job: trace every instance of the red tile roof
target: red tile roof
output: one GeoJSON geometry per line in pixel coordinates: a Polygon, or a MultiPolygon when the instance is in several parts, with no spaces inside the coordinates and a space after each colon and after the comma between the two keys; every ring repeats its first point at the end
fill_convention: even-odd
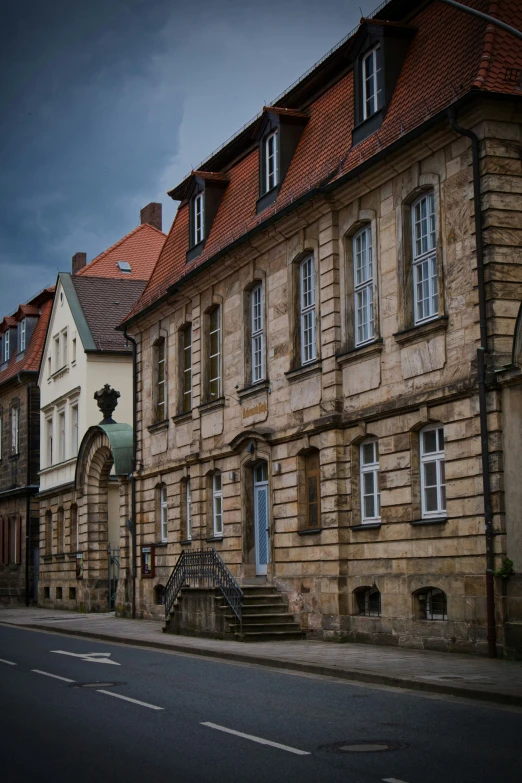
{"type": "MultiPolygon", "coordinates": [[[[256,201],[258,197],[258,150],[251,147],[227,172],[229,182],[202,253],[191,263],[185,263],[188,244],[188,208],[186,202],[181,204],[150,280],[142,296],[126,320],[130,319],[165,295],[169,288],[249,232],[275,216],[311,190],[332,183],[358,167],[468,93],[480,90],[522,96],[519,84],[506,80],[506,69],[522,69],[522,46],[516,38],[498,29],[493,30],[482,20],[435,0],[427,4],[419,3],[419,11],[407,20],[417,31],[412,40],[381,128],[358,145],[352,146],[351,131],[354,125],[353,102],[353,70],[342,76],[307,107],[309,118],[275,203],[260,214],[256,215],[256,201]]],[[[473,7],[497,16],[515,27],[522,28],[522,3],[518,0],[506,0],[490,3],[486,0],[473,0],[473,7]]],[[[358,39],[356,35],[345,44],[347,56],[358,39]]],[[[383,18],[394,2],[380,11],[383,18]]],[[[322,62],[316,70],[326,67],[322,62]]],[[[253,134],[257,121],[252,126],[253,134]]]]}
{"type": "Polygon", "coordinates": [[[21,305],[15,317],[8,319],[16,323],[26,315],[39,315],[28,345],[22,356],[19,355],[17,344],[8,364],[0,373],[0,386],[13,378],[20,372],[38,372],[44,347],[49,320],[51,313],[54,296],[54,286],[43,290],[26,305],[21,305]]]}
{"type": "Polygon", "coordinates": [[[164,233],[149,224],[142,224],[129,233],[93,260],[77,273],[80,276],[89,276],[118,279],[137,280],[149,280],[166,237],[164,233]],[[131,272],[121,272],[117,265],[117,261],[125,261],[130,264],[131,272]]]}

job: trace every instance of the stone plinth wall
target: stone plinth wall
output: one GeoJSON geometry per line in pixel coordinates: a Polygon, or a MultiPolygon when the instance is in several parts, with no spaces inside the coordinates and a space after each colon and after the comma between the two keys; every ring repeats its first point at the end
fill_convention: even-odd
{"type": "Polygon", "coordinates": [[[168,633],[211,638],[225,638],[225,611],[218,608],[219,590],[200,588],[186,588],[181,590],[172,614],[166,625],[165,631],[168,633]]]}

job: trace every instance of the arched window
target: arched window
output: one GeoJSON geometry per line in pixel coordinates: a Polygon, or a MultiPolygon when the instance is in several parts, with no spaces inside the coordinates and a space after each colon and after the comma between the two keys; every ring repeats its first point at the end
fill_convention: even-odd
{"type": "Polygon", "coordinates": [[[76,504],[72,504],[70,508],[70,541],[71,551],[75,552],[79,552],[79,531],[78,508],[76,504]]]}
{"type": "Polygon", "coordinates": [[[215,305],[208,314],[208,363],[207,367],[208,389],[207,401],[217,400],[221,395],[221,308],[215,305]]]}
{"type": "Polygon", "coordinates": [[[378,441],[375,439],[369,439],[360,444],[360,480],[361,502],[361,521],[363,524],[376,522],[380,522],[380,499],[379,476],[379,456],[378,441]]]}
{"type": "Polygon", "coordinates": [[[180,371],[181,378],[180,413],[189,412],[192,408],[192,324],[187,324],[180,332],[180,371]]]}
{"type": "Polygon", "coordinates": [[[64,517],[64,510],[60,507],[57,512],[56,553],[60,553],[60,554],[65,552],[65,540],[64,517]]]}
{"type": "Polygon", "coordinates": [[[352,257],[353,259],[354,291],[355,340],[355,346],[362,345],[374,339],[374,272],[371,225],[364,225],[353,237],[352,257]]]}
{"type": "Polygon", "coordinates": [[[321,506],[320,483],[320,464],[319,451],[315,449],[307,453],[304,458],[305,464],[305,491],[306,527],[312,529],[321,527],[321,506]]]}
{"type": "Polygon", "coordinates": [[[438,293],[435,214],[434,197],[433,191],[425,193],[415,200],[411,206],[412,250],[413,282],[414,292],[414,318],[415,324],[423,323],[438,316],[438,293]]]}
{"type": "Polygon", "coordinates": [[[354,592],[356,613],[360,615],[372,617],[377,617],[381,616],[381,592],[375,587],[359,587],[354,592]]]}
{"type": "Polygon", "coordinates": [[[422,518],[439,517],[446,513],[446,491],[444,445],[444,430],[440,424],[433,424],[421,430],[419,439],[420,453],[421,497],[422,518]]]}
{"type": "Polygon", "coordinates": [[[155,418],[157,422],[164,421],[167,417],[166,360],[166,341],[164,337],[160,337],[154,345],[154,386],[155,408],[155,418]]]}
{"type": "Polygon", "coordinates": [[[428,587],[419,589],[414,595],[415,605],[415,613],[419,619],[432,621],[439,620],[447,620],[447,597],[444,591],[438,588],[428,587]]]}
{"type": "Polygon", "coordinates": [[[214,536],[219,537],[223,536],[223,522],[222,499],[222,473],[218,471],[211,475],[212,501],[212,511],[213,533],[214,536]]]}
{"type": "Polygon", "coordinates": [[[316,345],[316,305],[315,282],[315,272],[314,255],[309,255],[301,261],[299,269],[300,319],[300,356],[302,365],[309,363],[315,360],[317,356],[316,345]]]}
{"type": "Polygon", "coordinates": [[[50,556],[52,553],[52,513],[49,509],[45,514],[44,530],[45,542],[45,555],[50,556]]]}
{"type": "Polygon", "coordinates": [[[158,584],[154,587],[153,594],[154,605],[164,605],[164,585],[158,584]]]}

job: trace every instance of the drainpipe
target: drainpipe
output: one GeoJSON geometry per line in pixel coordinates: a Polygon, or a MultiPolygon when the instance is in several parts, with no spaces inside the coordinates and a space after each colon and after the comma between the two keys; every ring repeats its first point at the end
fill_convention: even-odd
{"type": "MultiPolygon", "coordinates": [[[[28,488],[26,498],[26,513],[25,536],[25,602],[26,606],[30,606],[29,589],[29,567],[30,545],[30,512],[31,500],[30,491],[28,488]]],[[[30,386],[27,386],[27,399],[26,403],[27,407],[27,462],[26,487],[32,486],[31,475],[31,405],[30,386]]]]}
{"type": "Polygon", "coordinates": [[[131,532],[131,556],[132,594],[132,618],[135,619],[136,615],[136,587],[137,565],[136,560],[137,540],[136,517],[136,480],[135,476],[137,465],[137,354],[137,344],[134,338],[127,334],[126,328],[124,331],[124,338],[132,344],[133,370],[133,390],[132,395],[133,419],[132,471],[130,475],[131,483],[131,521],[132,525],[131,532]]]}
{"type": "Polygon", "coordinates": [[[496,657],[496,632],[494,582],[494,540],[489,459],[487,408],[486,360],[488,350],[487,337],[486,302],[485,290],[480,177],[479,139],[475,133],[458,125],[456,118],[456,109],[452,106],[447,112],[453,132],[471,139],[474,201],[478,290],[479,306],[480,346],[477,350],[477,363],[482,466],[486,551],[486,585],[488,654],[490,658],[496,657]]]}

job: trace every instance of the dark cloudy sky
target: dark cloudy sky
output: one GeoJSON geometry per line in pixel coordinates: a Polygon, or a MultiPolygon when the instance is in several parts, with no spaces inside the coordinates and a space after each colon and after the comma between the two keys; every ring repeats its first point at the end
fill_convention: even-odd
{"type": "Polygon", "coordinates": [[[90,260],[138,224],[140,208],[154,199],[164,202],[164,231],[171,225],[176,206],[164,193],[261,109],[277,96],[358,23],[362,11],[369,15],[379,0],[189,0],[3,0],[0,33],[0,318],[55,280],[57,271],[69,271],[71,255],[84,250],[90,260]]]}

